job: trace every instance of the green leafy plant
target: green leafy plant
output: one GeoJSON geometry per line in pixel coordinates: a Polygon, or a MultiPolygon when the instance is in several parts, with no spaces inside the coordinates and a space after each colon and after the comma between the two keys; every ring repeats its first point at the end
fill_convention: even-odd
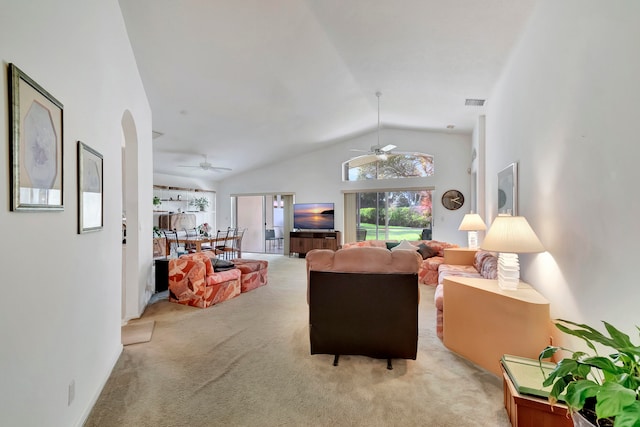
{"type": "Polygon", "coordinates": [[[562,347],[548,346],[539,354],[539,362],[550,357],[560,350],[567,351],[572,355],[559,361],[555,368],[543,382],[543,386],[552,386],[549,397],[551,404],[555,403],[564,391],[564,400],[571,412],[577,411],[596,425],[613,425],[617,427],[640,427],[640,347],[633,344],[628,336],[606,322],[603,323],[609,335],[608,336],[589,326],[565,320],[558,319],[555,326],[562,332],[582,339],[595,355],[580,351],[573,351],[562,347]],[[611,353],[606,356],[600,356],[596,348],[596,343],[611,349],[611,353]]]}
{"type": "Polygon", "coordinates": [[[160,205],[161,203],[161,199],[157,196],[153,196],[153,205],[156,206],[160,205]]]}
{"type": "Polygon", "coordinates": [[[159,228],[160,227],[154,226],[153,229],[153,236],[156,237],[162,237],[162,234],[159,228]]]}
{"type": "Polygon", "coordinates": [[[209,202],[208,198],[204,197],[199,197],[201,198],[195,198],[190,201],[190,205],[195,206],[196,206],[201,210],[209,206],[209,202]]]}

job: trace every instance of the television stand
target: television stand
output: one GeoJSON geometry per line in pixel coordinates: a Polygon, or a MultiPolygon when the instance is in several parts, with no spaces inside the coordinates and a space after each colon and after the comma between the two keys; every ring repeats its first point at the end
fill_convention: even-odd
{"type": "Polygon", "coordinates": [[[297,253],[300,258],[304,258],[309,251],[313,249],[330,249],[335,251],[340,247],[341,237],[340,231],[292,231],[290,233],[289,256],[297,253]]]}

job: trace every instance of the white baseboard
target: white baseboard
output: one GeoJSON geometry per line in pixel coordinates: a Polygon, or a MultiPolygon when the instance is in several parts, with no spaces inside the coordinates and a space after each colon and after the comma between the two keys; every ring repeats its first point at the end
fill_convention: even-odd
{"type": "Polygon", "coordinates": [[[101,393],[105,386],[123,350],[124,347],[121,343],[117,348],[117,350],[112,359],[110,368],[107,372],[93,396],[89,404],[83,413],[79,421],[76,425],[76,427],[82,427],[86,422],[101,393]]]}

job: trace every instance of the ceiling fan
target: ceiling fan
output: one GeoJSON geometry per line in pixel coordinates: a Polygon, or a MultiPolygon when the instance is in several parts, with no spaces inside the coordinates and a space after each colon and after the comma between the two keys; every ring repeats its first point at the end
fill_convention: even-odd
{"type": "Polygon", "coordinates": [[[378,115],[377,132],[378,144],[371,146],[369,151],[356,149],[351,149],[351,151],[364,152],[383,158],[398,146],[391,144],[384,145],[384,146],[380,144],[380,96],[382,95],[380,91],[378,91],[374,94],[378,97],[378,115]]]}
{"type": "Polygon", "coordinates": [[[225,171],[229,171],[233,170],[231,168],[214,166],[210,163],[207,160],[207,155],[203,154],[204,161],[199,163],[198,165],[179,165],[179,167],[188,168],[197,168],[206,171],[220,172],[225,171]]]}
{"type": "Polygon", "coordinates": [[[396,146],[392,144],[388,144],[384,146],[378,145],[374,145],[370,147],[370,150],[351,149],[350,151],[359,152],[363,152],[378,156],[388,154],[397,147],[398,146],[396,146]]]}

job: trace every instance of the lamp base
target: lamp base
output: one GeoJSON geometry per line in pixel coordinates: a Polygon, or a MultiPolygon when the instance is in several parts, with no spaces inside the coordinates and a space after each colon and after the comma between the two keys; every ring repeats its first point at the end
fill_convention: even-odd
{"type": "Polygon", "coordinates": [[[518,288],[520,275],[519,270],[519,262],[518,255],[514,253],[499,253],[498,260],[498,284],[501,289],[506,290],[517,290],[518,288]]]}
{"type": "Polygon", "coordinates": [[[468,247],[471,249],[478,249],[478,232],[476,231],[468,231],[468,247]]]}

